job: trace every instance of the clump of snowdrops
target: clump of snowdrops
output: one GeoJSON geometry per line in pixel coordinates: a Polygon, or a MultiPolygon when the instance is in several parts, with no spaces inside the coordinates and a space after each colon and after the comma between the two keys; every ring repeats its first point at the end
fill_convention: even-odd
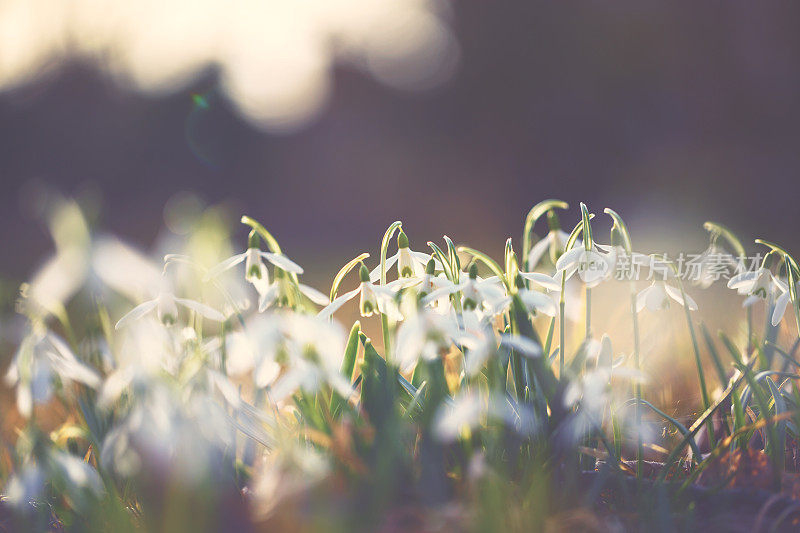
{"type": "MultiPolygon", "coordinates": [[[[510,237],[499,260],[447,238],[419,247],[396,221],[383,233],[377,258],[361,252],[334,274],[330,288],[314,288],[303,282],[304,269],[287,255],[261,223],[243,216],[248,238],[235,242],[227,259],[214,256],[231,246],[223,233],[200,226],[183,241],[161,244],[179,249],[156,262],[112,237],[92,235],[75,204],[65,203],[52,218],[57,252],[22,290],[17,309],[26,320],[5,379],[14,392],[19,417],[14,438],[0,454],[1,521],[16,527],[116,530],[143,529],[219,530],[272,524],[297,529],[373,529],[413,518],[455,528],[537,528],[583,508],[602,515],[628,509],[597,509],[598,497],[614,478],[641,481],[627,497],[638,521],[690,525],[693,516],[680,496],[715,459],[760,435],[779,489],[789,440],[798,438],[797,346],[779,347],[777,332],[787,308],[799,319],[797,292],[798,265],[785,249],[764,240],[765,258],[757,268],[741,269],[727,284],[746,298],[746,339],[739,347],[724,333],[717,339],[695,323],[696,305],[669,260],[636,252],[623,218],[609,208],[601,221],[582,204],[576,224],[562,231],[563,202],[549,199],[534,206],[525,221],[519,254],[510,237]],[[670,306],[684,310],[702,403],[692,424],[683,424],[648,400],[638,324],[640,312],[659,313],[670,306]],[[592,330],[592,289],[610,283],[628,308],[632,353],[614,355],[611,339],[592,330]],[[668,450],[655,444],[642,419],[658,422],[675,435],[668,450]],[[658,275],[620,280],[617,274],[625,265],[655,272],[658,259],[658,275]],[[753,325],[752,309],[763,304],[767,319],[763,329],[753,325]],[[720,386],[714,392],[701,351],[709,357],[720,386]],[[356,309],[361,318],[344,328],[338,320],[356,309]],[[645,460],[659,451],[660,461],[645,460]]],[[[742,265],[744,246],[726,227],[708,222],[710,245],[705,255],[742,265]]],[[[700,270],[713,265],[701,257],[700,270]]]]}

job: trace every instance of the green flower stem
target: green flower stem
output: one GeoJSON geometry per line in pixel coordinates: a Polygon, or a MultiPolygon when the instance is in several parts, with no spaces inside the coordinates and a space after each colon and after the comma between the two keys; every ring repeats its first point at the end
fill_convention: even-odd
{"type": "Polygon", "coordinates": [[[559,379],[564,379],[565,351],[565,292],[566,278],[562,272],[562,279],[559,303],[559,334],[560,338],[559,353],[559,379]]]}
{"type": "MultiPolygon", "coordinates": [[[[698,374],[700,384],[704,410],[709,409],[710,403],[699,347],[691,317],[691,313],[682,284],[678,278],[679,286],[684,303],[683,306],[693,348],[698,374]]],[[[707,429],[709,437],[709,444],[712,449],[716,446],[716,441],[713,424],[713,418],[709,418],[707,429]]]]}
{"type": "MultiPolygon", "coordinates": [[[[641,408],[642,396],[642,390],[640,381],[636,380],[633,385],[634,389],[634,395],[636,399],[636,404],[634,410],[637,444],[637,466],[636,468],[637,478],[641,478],[643,462],[643,445],[641,428],[642,420],[642,412],[641,408]]],[[[636,372],[641,372],[640,347],[640,337],[638,321],[638,315],[636,307],[636,296],[635,283],[631,282],[631,299],[630,306],[632,318],[634,342],[634,364],[636,372]]]]}
{"type": "Polygon", "coordinates": [[[585,290],[585,338],[589,339],[591,335],[591,289],[587,286],[585,290]]]}

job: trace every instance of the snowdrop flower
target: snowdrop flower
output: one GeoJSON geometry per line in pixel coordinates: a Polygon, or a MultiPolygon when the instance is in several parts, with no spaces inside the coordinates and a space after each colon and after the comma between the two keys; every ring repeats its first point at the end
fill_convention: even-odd
{"type": "Polygon", "coordinates": [[[628,252],[622,245],[604,245],[595,243],[595,245],[604,255],[604,257],[609,266],[606,277],[608,279],[615,276],[619,279],[625,278],[634,281],[641,267],[647,267],[651,265],[651,258],[647,255],[636,252],[628,252]]]}
{"type": "Polygon", "coordinates": [[[542,273],[534,272],[525,272],[519,271],[518,273],[522,278],[532,282],[537,285],[549,291],[555,291],[557,292],[561,290],[561,285],[560,281],[555,279],[555,278],[542,273]]]}
{"type": "Polygon", "coordinates": [[[18,409],[23,416],[30,417],[34,404],[45,403],[52,397],[54,385],[59,378],[63,384],[75,381],[93,388],[100,387],[101,380],[97,372],[78,360],[64,341],[52,333],[31,332],[23,341],[13,360],[5,377],[5,381],[9,386],[16,387],[18,409]]]}
{"type": "Polygon", "coordinates": [[[690,310],[697,310],[698,307],[695,301],[686,293],[685,300],[680,290],[662,280],[655,280],[651,285],[637,294],[636,301],[637,312],[642,311],[645,307],[651,311],[657,311],[669,308],[670,299],[682,306],[686,303],[690,310]]]}
{"type": "Polygon", "coordinates": [[[609,368],[614,365],[612,344],[610,338],[607,334],[603,334],[600,340],[590,339],[585,347],[587,356],[586,357],[586,361],[595,361],[598,367],[609,368]]]}
{"type": "Polygon", "coordinates": [[[433,424],[434,436],[439,440],[446,443],[455,441],[466,431],[485,426],[493,420],[514,428],[521,435],[531,435],[538,427],[538,422],[534,413],[529,406],[521,405],[512,406],[504,397],[491,394],[487,397],[482,397],[476,393],[470,392],[456,396],[452,404],[443,404],[436,413],[433,424]]]}
{"type": "Polygon", "coordinates": [[[586,250],[584,246],[577,243],[570,250],[563,253],[556,262],[556,277],[560,274],[566,279],[570,279],[575,272],[578,272],[580,279],[589,286],[594,286],[606,279],[610,271],[611,266],[605,254],[601,253],[597,245],[592,245],[591,250],[586,250]]]}
{"type": "Polygon", "coordinates": [[[286,368],[285,372],[271,385],[270,392],[273,401],[279,402],[298,390],[314,393],[324,384],[327,384],[346,398],[352,391],[350,384],[340,371],[345,342],[344,333],[338,325],[317,317],[292,313],[287,313],[279,317],[279,325],[281,333],[277,362],[286,368]]]}
{"type": "Polygon", "coordinates": [[[37,501],[41,497],[45,487],[46,478],[45,474],[39,466],[31,462],[24,462],[20,471],[16,472],[10,477],[6,486],[4,498],[0,499],[3,503],[7,503],[20,511],[28,510],[28,506],[33,502],[37,501]]]}
{"type": "Polygon", "coordinates": [[[555,264],[562,253],[569,238],[569,234],[561,229],[557,216],[553,213],[548,213],[548,222],[550,229],[547,235],[533,246],[528,256],[528,266],[531,270],[535,269],[546,252],[549,250],[551,262],[555,264]]]}
{"type": "Polygon", "coordinates": [[[115,329],[119,330],[124,327],[132,321],[140,319],[155,309],[159,320],[166,325],[172,325],[177,321],[178,313],[177,303],[211,320],[221,322],[225,321],[225,316],[217,310],[196,301],[177,297],[163,287],[155,298],[141,303],[121,318],[116,324],[115,329]]]}
{"type": "Polygon", "coordinates": [[[431,258],[426,265],[423,275],[419,277],[405,278],[407,282],[399,280],[395,283],[401,284],[405,287],[416,287],[420,300],[425,306],[429,305],[442,313],[446,313],[449,309],[449,295],[459,291],[460,287],[449,280],[442,274],[435,275],[436,264],[435,259],[431,258]]]}
{"type": "Polygon", "coordinates": [[[735,276],[730,279],[727,284],[728,288],[734,289],[741,295],[745,295],[748,297],[743,301],[743,306],[750,306],[761,300],[765,300],[773,296],[779,291],[784,292],[788,287],[771,273],[766,267],[761,267],[752,271],[745,272],[735,276]]]}
{"type": "Polygon", "coordinates": [[[314,303],[320,305],[325,305],[329,304],[329,300],[327,296],[312,287],[299,282],[295,284],[291,278],[281,270],[275,270],[275,279],[272,283],[262,287],[264,279],[258,280],[256,287],[259,291],[259,312],[263,312],[274,304],[287,307],[293,307],[297,301],[295,289],[314,303]]]}
{"type": "Polygon", "coordinates": [[[363,262],[359,268],[360,282],[359,287],[336,298],[316,316],[323,318],[328,318],[348,301],[360,295],[359,309],[362,317],[370,317],[376,312],[382,313],[394,320],[402,320],[403,318],[394,299],[395,292],[391,289],[397,285],[388,284],[384,286],[376,285],[370,282],[370,274],[363,262]]]}
{"type": "Polygon", "coordinates": [[[142,384],[142,388],[134,392],[135,401],[131,403],[130,409],[116,426],[108,432],[101,448],[100,461],[103,466],[123,476],[133,476],[143,471],[161,476],[175,474],[184,482],[192,484],[198,482],[221,460],[224,449],[231,444],[232,427],[223,405],[209,397],[205,392],[193,390],[178,390],[170,383],[154,378],[142,384]],[[193,453],[185,453],[189,448],[193,453]]]}
{"type": "Polygon", "coordinates": [[[255,315],[248,320],[243,330],[231,332],[225,339],[227,356],[226,367],[228,374],[232,376],[240,376],[251,371],[254,384],[259,388],[267,387],[273,383],[280,373],[281,368],[277,360],[282,337],[278,318],[273,314],[268,315],[255,315]]]}
{"type": "Polygon", "coordinates": [[[540,357],[542,353],[541,347],[536,342],[521,336],[510,334],[502,334],[498,337],[492,328],[487,326],[479,331],[467,336],[458,337],[459,344],[466,349],[465,360],[465,371],[468,376],[474,376],[478,374],[489,359],[501,350],[509,351],[513,350],[528,358],[540,357]]]}
{"type": "Polygon", "coordinates": [[[541,312],[549,316],[554,317],[557,311],[556,305],[551,296],[542,292],[535,290],[526,288],[523,279],[528,279],[542,286],[547,287],[551,290],[556,290],[552,287],[557,287],[560,292],[560,284],[554,279],[544,274],[519,272],[515,283],[517,287],[517,293],[525,306],[529,313],[535,314],[541,312]]]}
{"type": "Polygon", "coordinates": [[[772,326],[777,326],[783,318],[787,307],[791,299],[791,293],[788,285],[782,281],[775,278],[773,280],[775,285],[780,292],[780,294],[775,301],[775,305],[771,319],[772,326]]]}
{"type": "Polygon", "coordinates": [[[459,285],[459,289],[463,297],[463,309],[468,311],[477,309],[486,310],[493,315],[497,315],[503,312],[509,304],[511,299],[506,295],[505,291],[496,277],[492,277],[482,280],[477,276],[477,264],[472,263],[468,272],[468,279],[459,285]]]}
{"type": "MultiPolygon", "coordinates": [[[[397,238],[398,250],[393,256],[387,258],[385,264],[387,270],[396,263],[399,278],[420,277],[424,274],[427,262],[431,259],[431,255],[421,252],[412,251],[409,246],[409,241],[406,235],[401,229],[397,238]]],[[[379,263],[370,273],[370,281],[375,282],[380,279],[381,267],[379,263]]],[[[433,260],[438,264],[438,260],[433,260]]]]}
{"type": "Polygon", "coordinates": [[[738,263],[734,257],[715,243],[713,241],[706,250],[701,253],[698,257],[692,259],[691,262],[697,270],[693,275],[693,283],[702,288],[707,288],[720,279],[721,275],[726,272],[729,267],[737,268],[738,263]]]}
{"type": "Polygon", "coordinates": [[[62,479],[66,481],[69,488],[67,490],[71,492],[81,491],[87,489],[91,491],[95,496],[100,497],[105,491],[103,483],[98,473],[91,465],[77,457],[68,453],[61,451],[55,451],[51,453],[51,458],[62,479]]]}
{"type": "Polygon", "coordinates": [[[262,260],[265,259],[275,266],[287,272],[302,274],[303,269],[284,255],[260,250],[258,236],[251,233],[247,251],[237,254],[223,261],[208,271],[206,278],[209,279],[245,261],[245,277],[247,281],[254,284],[260,283],[269,284],[268,272],[262,260]]]}
{"type": "Polygon", "coordinates": [[[420,359],[429,361],[440,357],[441,353],[448,350],[453,344],[453,339],[462,335],[455,321],[449,316],[443,315],[424,307],[420,310],[412,313],[405,313],[406,318],[398,330],[397,335],[396,348],[393,353],[400,371],[406,373],[412,371],[420,359]]]}

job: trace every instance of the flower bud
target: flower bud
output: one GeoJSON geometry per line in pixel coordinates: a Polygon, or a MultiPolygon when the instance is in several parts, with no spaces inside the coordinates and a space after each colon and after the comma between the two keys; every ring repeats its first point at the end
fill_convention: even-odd
{"type": "Polygon", "coordinates": [[[547,221],[550,231],[557,231],[561,229],[560,221],[555,211],[551,210],[547,212],[547,221]]]}
{"type": "Polygon", "coordinates": [[[435,271],[435,260],[432,258],[430,258],[427,263],[426,266],[425,270],[426,274],[431,275],[433,275],[435,271]]]}
{"type": "Polygon", "coordinates": [[[409,248],[409,241],[405,233],[401,229],[397,238],[398,248],[402,249],[403,248],[409,248]]]}
{"type": "Polygon", "coordinates": [[[470,266],[468,271],[469,277],[469,278],[473,280],[477,279],[478,272],[478,268],[476,263],[474,261],[470,266]]]}
{"type": "Polygon", "coordinates": [[[361,283],[365,282],[369,283],[370,281],[370,276],[369,271],[362,261],[362,263],[360,263],[359,274],[361,283]]]}
{"type": "Polygon", "coordinates": [[[249,234],[248,241],[248,248],[260,249],[260,240],[258,235],[256,231],[252,230],[249,234]]]}

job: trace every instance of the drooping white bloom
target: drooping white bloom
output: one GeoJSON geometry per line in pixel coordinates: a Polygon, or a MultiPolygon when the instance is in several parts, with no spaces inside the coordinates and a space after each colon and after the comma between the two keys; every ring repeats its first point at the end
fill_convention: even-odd
{"type": "Polygon", "coordinates": [[[253,315],[247,322],[244,329],[240,331],[234,331],[227,335],[225,340],[227,357],[226,366],[228,374],[232,376],[241,376],[251,371],[254,384],[259,388],[263,388],[272,384],[280,373],[281,367],[277,361],[279,348],[282,334],[280,329],[279,322],[274,314],[253,315]]]}
{"type": "MultiPolygon", "coordinates": [[[[282,272],[301,274],[305,271],[298,265],[283,254],[262,251],[259,246],[257,237],[251,237],[248,249],[225,260],[209,270],[205,277],[207,279],[213,278],[245,261],[245,280],[253,285],[259,295],[259,309],[262,311],[288,294],[288,289],[280,279],[282,272]],[[265,259],[276,267],[274,283],[270,283],[269,272],[262,259],[265,259]]],[[[327,298],[313,288],[298,283],[300,290],[307,289],[311,300],[322,305],[327,302],[327,298]]]]}
{"type": "Polygon", "coordinates": [[[561,282],[554,277],[542,273],[534,272],[524,272],[520,271],[519,275],[523,278],[530,281],[539,286],[549,291],[555,291],[557,292],[561,290],[561,282]]]}
{"type": "Polygon", "coordinates": [[[403,280],[398,280],[384,286],[374,284],[370,282],[370,275],[363,263],[360,269],[360,277],[361,281],[359,287],[336,298],[316,316],[327,319],[347,302],[358,296],[360,297],[359,306],[361,316],[368,317],[377,312],[387,315],[390,319],[402,321],[403,317],[394,298],[395,294],[394,288],[402,287],[403,280]]]}
{"type": "Polygon", "coordinates": [[[189,299],[181,298],[177,297],[171,292],[162,287],[158,294],[154,299],[143,302],[130,311],[125,315],[116,323],[115,328],[118,330],[124,327],[132,321],[139,319],[151,312],[155,309],[159,320],[164,324],[171,325],[177,321],[178,315],[178,310],[177,303],[203,316],[208,319],[220,322],[225,321],[225,316],[218,311],[202,303],[189,299]]]}
{"type": "Polygon", "coordinates": [[[17,406],[21,414],[27,418],[31,415],[34,404],[47,402],[52,396],[55,384],[59,379],[62,383],[79,382],[93,388],[100,386],[101,380],[97,372],[77,359],[65,342],[53,333],[31,332],[23,341],[12,362],[5,377],[5,382],[16,389],[17,406]]]}
{"type": "Polygon", "coordinates": [[[634,281],[638,279],[638,275],[642,267],[649,267],[652,263],[652,259],[650,256],[636,252],[629,252],[623,247],[619,245],[606,245],[594,243],[595,245],[604,255],[604,257],[609,266],[605,279],[615,278],[619,280],[626,279],[634,281]]]}
{"type": "Polygon", "coordinates": [[[437,412],[434,421],[434,434],[437,439],[443,442],[451,442],[457,440],[465,431],[498,423],[511,427],[521,435],[529,435],[536,431],[539,426],[535,413],[528,406],[522,405],[512,406],[506,398],[492,394],[484,396],[474,392],[469,392],[457,396],[451,404],[443,404],[437,412]]]}
{"type": "Polygon", "coordinates": [[[424,307],[418,311],[411,313],[406,313],[406,318],[398,330],[397,334],[396,347],[392,354],[401,372],[409,372],[414,368],[419,360],[433,360],[439,357],[442,352],[449,349],[461,334],[456,322],[452,317],[439,313],[424,307]]]}
{"type": "Polygon", "coordinates": [[[715,243],[711,243],[708,248],[697,257],[692,259],[687,263],[687,267],[695,269],[690,275],[694,284],[703,288],[707,288],[720,279],[726,273],[728,268],[736,268],[738,263],[734,256],[727,252],[715,243]]]}
{"type": "Polygon", "coordinates": [[[260,250],[257,245],[251,245],[248,249],[225,260],[209,270],[207,274],[207,278],[215,277],[227,270],[245,261],[245,278],[252,283],[252,279],[263,279],[264,272],[261,267],[263,266],[262,257],[277,267],[287,272],[291,272],[297,274],[302,274],[304,269],[284,255],[260,250]]]}
{"type": "Polygon", "coordinates": [[[685,294],[685,301],[680,289],[667,283],[663,280],[654,280],[651,285],[638,293],[636,299],[636,307],[638,313],[646,307],[649,311],[657,311],[669,308],[670,299],[682,306],[686,303],[690,310],[697,310],[698,307],[695,301],[687,294],[685,294]]]}
{"type": "MultiPolygon", "coordinates": [[[[494,316],[501,314],[506,310],[511,301],[499,279],[495,276],[490,277],[482,280],[477,274],[477,266],[474,262],[469,269],[467,279],[458,285],[458,289],[462,295],[462,305],[464,310],[479,310],[494,316]]],[[[432,299],[434,295],[431,295],[427,298],[432,299]]]]}
{"type": "Polygon", "coordinates": [[[791,295],[787,284],[773,275],[770,270],[763,267],[754,270],[742,273],[731,278],[726,286],[735,290],[741,295],[747,295],[742,306],[750,306],[761,300],[774,301],[774,307],[771,319],[772,326],[777,326],[781,320],[791,299],[791,295]]]}
{"type": "MultiPolygon", "coordinates": [[[[536,273],[519,272],[520,277],[528,280],[537,285],[546,289],[549,293],[544,293],[537,290],[527,288],[523,286],[518,286],[518,295],[530,314],[540,312],[552,317],[556,315],[557,309],[556,304],[553,300],[548,291],[561,291],[561,283],[546,274],[536,273]]],[[[517,285],[522,285],[521,280],[517,285]]]]}
{"type": "Polygon", "coordinates": [[[541,259],[548,250],[550,251],[551,260],[555,263],[560,255],[564,252],[565,246],[569,238],[569,234],[560,229],[551,229],[546,236],[535,244],[532,248],[528,256],[528,268],[535,269],[538,265],[541,259]]]}
{"type": "Polygon", "coordinates": [[[602,366],[590,370],[584,374],[570,381],[565,391],[563,398],[564,407],[574,408],[573,416],[567,427],[568,431],[565,436],[576,441],[582,439],[585,435],[594,431],[600,427],[605,410],[611,404],[614,390],[611,385],[612,378],[620,378],[640,383],[646,383],[646,377],[642,372],[627,368],[616,368],[612,369],[607,366],[602,366]]]}
{"type": "Polygon", "coordinates": [[[771,319],[772,326],[777,326],[780,322],[784,315],[787,307],[791,300],[791,294],[788,285],[782,281],[774,277],[774,285],[780,293],[778,297],[775,300],[775,305],[771,319]]]}
{"type": "Polygon", "coordinates": [[[132,391],[133,401],[127,405],[128,409],[117,425],[108,432],[101,448],[100,461],[103,466],[122,476],[133,476],[143,470],[160,475],[174,475],[182,482],[191,484],[202,480],[222,457],[222,453],[231,443],[232,429],[230,419],[223,404],[213,398],[206,392],[194,389],[180,390],[171,383],[154,376],[132,391]],[[189,449],[193,452],[185,453],[189,449]]]}
{"type": "MultiPolygon", "coordinates": [[[[397,239],[398,247],[398,251],[393,255],[386,258],[385,265],[387,271],[397,262],[397,271],[400,278],[407,277],[422,277],[425,272],[428,261],[432,259],[432,255],[425,253],[411,250],[407,236],[401,229],[397,239]]],[[[373,283],[379,280],[381,275],[381,265],[379,264],[370,272],[369,279],[373,283]]],[[[442,265],[435,257],[433,259],[440,270],[442,265]]]]}
{"type": "Polygon", "coordinates": [[[316,392],[323,384],[327,384],[347,398],[351,391],[350,384],[340,371],[345,342],[344,333],[338,325],[318,317],[291,313],[286,313],[279,317],[280,337],[280,349],[275,352],[281,355],[276,361],[285,369],[270,388],[270,395],[275,402],[281,401],[299,389],[311,393],[316,392]]]}
{"type": "MultiPolygon", "coordinates": [[[[296,300],[295,289],[314,303],[320,305],[326,305],[330,303],[329,298],[316,289],[305,284],[299,282],[295,284],[288,276],[279,270],[275,271],[275,280],[270,284],[264,284],[262,279],[257,280],[254,284],[259,292],[259,312],[263,312],[271,306],[276,304],[286,306],[291,306],[296,300]]],[[[262,264],[261,268],[265,270],[265,268],[262,264]]]]}
{"type": "Polygon", "coordinates": [[[766,300],[771,297],[776,295],[777,291],[782,291],[787,286],[780,281],[766,268],[762,267],[757,269],[739,274],[731,278],[727,284],[728,288],[734,289],[741,295],[745,295],[748,297],[743,301],[743,306],[749,306],[761,300],[766,300]]]}
{"type": "Polygon", "coordinates": [[[568,280],[576,271],[580,278],[586,285],[591,287],[596,285],[608,277],[611,266],[605,254],[594,244],[590,250],[586,250],[584,246],[578,243],[569,250],[563,253],[556,262],[556,278],[563,276],[568,280]]]}

